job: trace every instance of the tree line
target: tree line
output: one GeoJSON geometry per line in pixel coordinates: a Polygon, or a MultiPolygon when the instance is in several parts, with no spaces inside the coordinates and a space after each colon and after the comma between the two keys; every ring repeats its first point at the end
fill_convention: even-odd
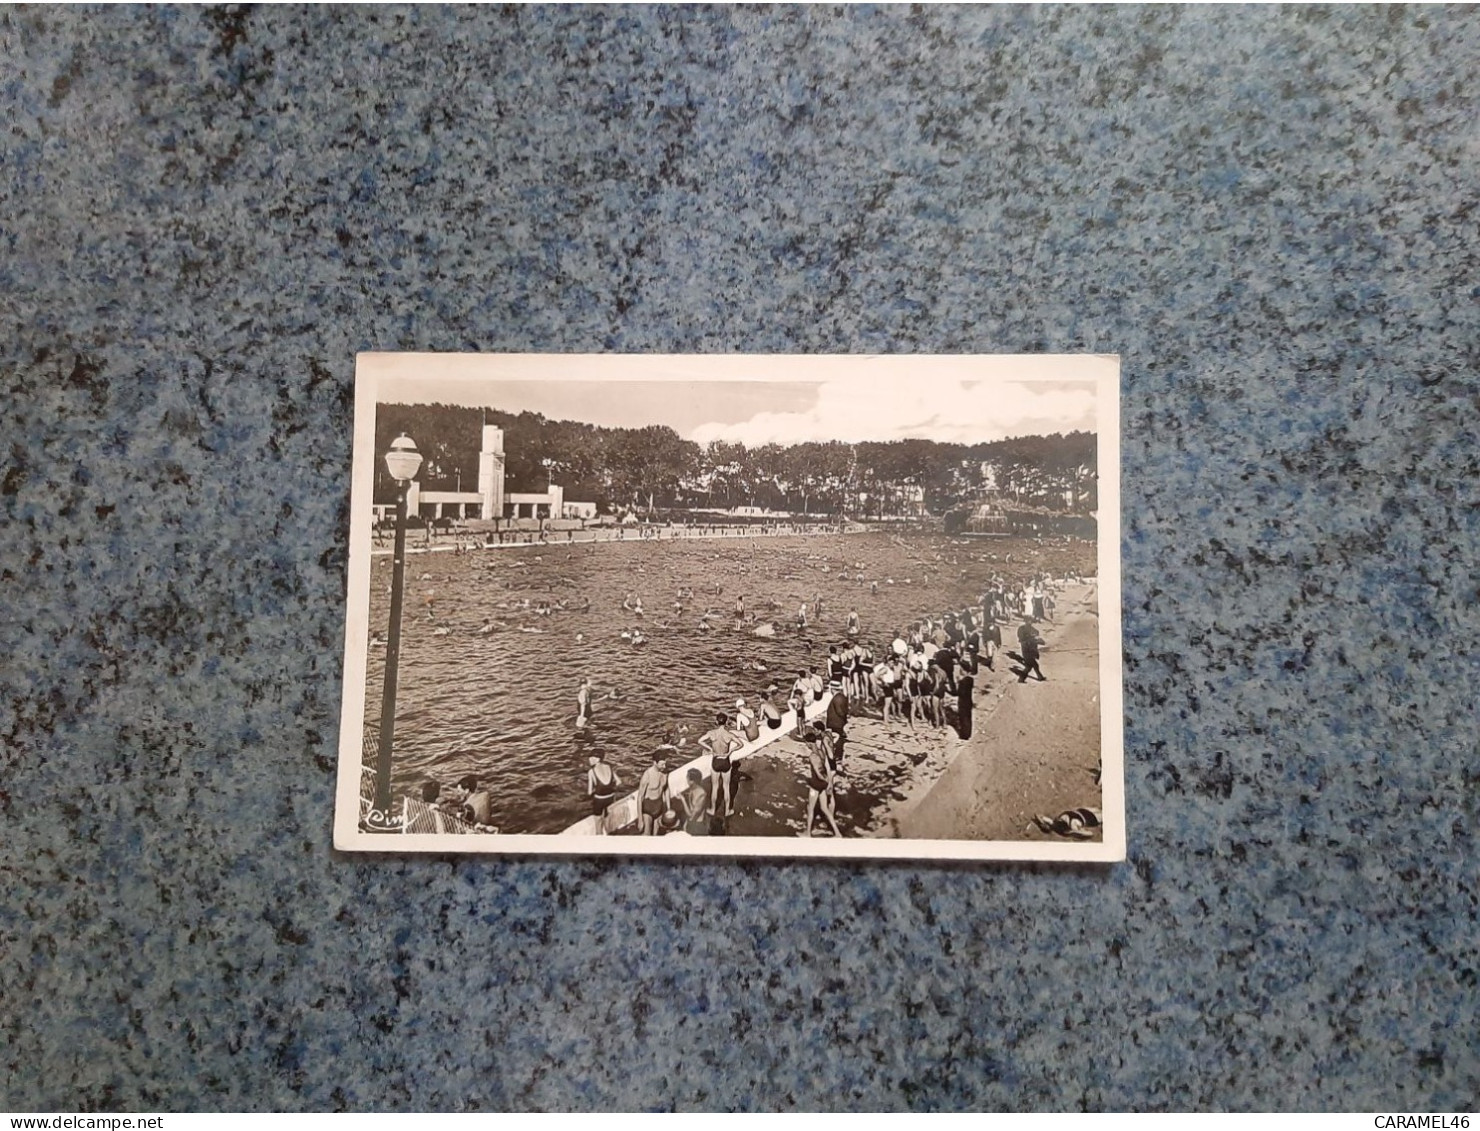
{"type": "Polygon", "coordinates": [[[1022,437],[967,445],[918,439],[850,444],[837,441],[755,446],[719,441],[702,446],[661,425],[622,429],[547,418],[540,414],[454,406],[381,404],[377,407],[375,502],[393,502],[395,489],[379,457],[402,431],[414,440],[425,459],[418,477],[423,490],[476,490],[483,422],[504,428],[507,492],[539,492],[551,482],[563,485],[567,500],[595,501],[604,510],[727,509],[741,505],[816,515],[845,513],[858,518],[941,513],[983,501],[1071,514],[1089,514],[1097,508],[1096,435],[1085,432],[1022,437]]]}

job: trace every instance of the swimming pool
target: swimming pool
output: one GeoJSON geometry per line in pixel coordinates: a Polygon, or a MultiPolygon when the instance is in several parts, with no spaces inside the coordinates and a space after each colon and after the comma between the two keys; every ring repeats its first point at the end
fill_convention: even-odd
{"type": "MultiPolygon", "coordinates": [[[[799,667],[816,666],[825,676],[828,645],[844,640],[849,610],[858,609],[863,639],[878,651],[894,630],[927,613],[973,602],[994,574],[1015,581],[1037,572],[1093,571],[1093,545],[1013,539],[971,540],[872,533],[558,545],[408,556],[394,763],[396,793],[413,793],[429,778],[447,785],[471,773],[492,787],[494,823],[505,832],[557,833],[589,812],[585,791],[587,756],[601,748],[630,790],[670,726],[685,722],[695,739],[742,695],[750,702],[772,682],[788,689],[799,667]],[[735,597],[743,596],[747,611],[777,623],[774,638],[734,629],[735,597]],[[596,686],[591,726],[575,728],[577,686],[589,674],[596,686]],[[540,602],[579,604],[589,597],[590,611],[537,612],[540,602]],[[801,602],[808,604],[809,630],[800,636],[793,626],[801,602]],[[641,599],[645,615],[639,618],[621,607],[628,594],[641,599]],[[640,625],[650,642],[636,647],[622,636],[640,625]],[[706,605],[716,609],[709,632],[699,626],[706,605]],[[680,589],[692,591],[681,612],[673,606],[680,589]],[[820,618],[812,613],[818,596],[824,604],[820,618]]],[[[388,615],[390,558],[372,559],[370,631],[384,633],[388,615]]],[[[374,727],[379,717],[385,649],[371,647],[367,666],[366,725],[374,727]]]]}

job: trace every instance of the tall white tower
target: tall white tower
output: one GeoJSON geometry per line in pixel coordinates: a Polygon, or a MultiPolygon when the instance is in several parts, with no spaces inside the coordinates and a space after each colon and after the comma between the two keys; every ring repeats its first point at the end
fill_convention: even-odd
{"type": "Polygon", "coordinates": [[[505,503],[505,468],[504,435],[501,427],[484,424],[482,431],[482,445],[479,460],[478,491],[482,498],[482,519],[503,518],[505,503]]]}

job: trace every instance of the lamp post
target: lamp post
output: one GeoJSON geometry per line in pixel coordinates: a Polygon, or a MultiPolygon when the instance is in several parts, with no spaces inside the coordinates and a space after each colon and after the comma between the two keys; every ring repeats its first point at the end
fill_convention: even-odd
{"type": "Polygon", "coordinates": [[[385,671],[379,744],[377,752],[375,801],[366,821],[367,832],[400,832],[403,817],[392,814],[391,779],[400,638],[404,590],[405,542],[409,487],[421,465],[422,458],[414,443],[404,433],[393,441],[385,458],[386,468],[397,484],[397,511],[391,601],[385,660],[385,671]]]}

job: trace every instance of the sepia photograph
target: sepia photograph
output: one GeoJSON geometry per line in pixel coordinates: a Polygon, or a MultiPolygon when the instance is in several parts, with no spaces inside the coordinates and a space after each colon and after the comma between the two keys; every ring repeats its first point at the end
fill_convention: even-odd
{"type": "Polygon", "coordinates": [[[1107,861],[1125,857],[1120,651],[1118,358],[1096,355],[951,356],[505,355],[378,353],[357,358],[345,666],[334,842],[341,850],[1107,861]]]}

